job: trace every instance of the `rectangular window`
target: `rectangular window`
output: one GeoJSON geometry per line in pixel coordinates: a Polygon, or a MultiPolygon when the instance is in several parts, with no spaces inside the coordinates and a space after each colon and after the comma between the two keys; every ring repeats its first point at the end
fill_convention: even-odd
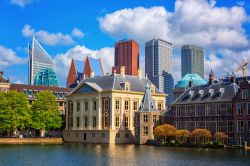
{"type": "Polygon", "coordinates": [[[230,132],[228,133],[233,132],[233,122],[232,121],[228,121],[227,126],[227,132],[230,132]]]}
{"type": "Polygon", "coordinates": [[[105,116],[105,127],[109,127],[109,117],[107,116],[105,116]]]}
{"type": "Polygon", "coordinates": [[[250,115],[250,103],[248,103],[247,106],[248,111],[248,115],[250,115]]]}
{"type": "Polygon", "coordinates": [[[88,127],[88,117],[85,117],[85,127],[88,127]]]}
{"type": "Polygon", "coordinates": [[[92,133],[92,138],[95,138],[95,133],[92,133]]]}
{"type": "Polygon", "coordinates": [[[120,137],[120,133],[116,133],[116,138],[119,138],[120,137]]]}
{"type": "Polygon", "coordinates": [[[116,116],[115,121],[115,127],[120,127],[120,117],[118,116],[116,116]]]}
{"type": "Polygon", "coordinates": [[[227,104],[227,112],[228,110],[227,114],[229,115],[232,115],[232,108],[231,104],[227,104]]]}
{"type": "Polygon", "coordinates": [[[210,105],[205,105],[205,116],[210,116],[210,105]]]}
{"type": "Polygon", "coordinates": [[[125,138],[129,138],[129,133],[125,133],[125,138]]]}
{"type": "Polygon", "coordinates": [[[75,118],[77,119],[77,128],[80,127],[80,117],[75,118]]]}
{"type": "Polygon", "coordinates": [[[242,92],[242,99],[248,99],[248,89],[243,89],[242,92]]]}
{"type": "Polygon", "coordinates": [[[104,103],[104,108],[105,110],[109,110],[109,104],[108,100],[105,100],[104,103]]]}
{"type": "Polygon", "coordinates": [[[158,102],[158,110],[161,111],[162,109],[162,102],[158,102]]]}
{"type": "Polygon", "coordinates": [[[77,106],[77,112],[81,111],[80,110],[80,103],[78,101],[77,106]]]}
{"type": "Polygon", "coordinates": [[[238,133],[243,133],[244,131],[244,125],[243,120],[238,120],[237,123],[237,129],[238,133]]]}
{"type": "Polygon", "coordinates": [[[129,110],[129,101],[126,100],[125,103],[125,108],[124,108],[126,111],[129,110]]]}
{"type": "Polygon", "coordinates": [[[97,109],[97,101],[94,101],[93,104],[93,110],[96,111],[97,109]]]}
{"type": "Polygon", "coordinates": [[[220,105],[217,105],[216,110],[216,115],[219,116],[221,115],[221,110],[220,105]]]}
{"type": "Polygon", "coordinates": [[[236,108],[237,106],[237,115],[242,115],[243,111],[242,108],[242,104],[241,103],[237,103],[236,108]]]}
{"type": "Polygon", "coordinates": [[[85,111],[88,111],[88,103],[89,102],[85,101],[85,111]]]}
{"type": "Polygon", "coordinates": [[[128,118],[129,117],[125,116],[125,126],[127,129],[128,125],[128,118]]]}
{"type": "Polygon", "coordinates": [[[148,122],[148,115],[145,115],[144,113],[143,118],[143,122],[146,123],[148,122]]]}
{"type": "Polygon", "coordinates": [[[157,116],[155,115],[153,115],[153,121],[155,124],[157,120],[157,116]]]}
{"type": "Polygon", "coordinates": [[[102,138],[105,138],[105,133],[102,133],[102,138]]]}
{"type": "Polygon", "coordinates": [[[93,127],[96,127],[96,116],[93,116],[93,127]]]}
{"type": "Polygon", "coordinates": [[[134,101],[133,104],[133,110],[136,111],[138,110],[138,101],[134,101]]]}
{"type": "Polygon", "coordinates": [[[248,133],[250,133],[250,121],[248,121],[248,133]]]}
{"type": "Polygon", "coordinates": [[[118,110],[120,109],[120,104],[119,100],[115,100],[115,109],[118,110]]]}
{"type": "Polygon", "coordinates": [[[143,133],[144,135],[148,135],[148,126],[143,126],[143,133]]]}

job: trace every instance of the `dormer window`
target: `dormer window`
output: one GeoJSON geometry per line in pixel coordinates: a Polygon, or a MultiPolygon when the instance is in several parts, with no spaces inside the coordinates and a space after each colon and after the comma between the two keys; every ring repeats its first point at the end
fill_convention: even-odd
{"type": "Polygon", "coordinates": [[[150,88],[151,93],[155,93],[155,86],[153,85],[151,85],[150,88]]]}
{"type": "Polygon", "coordinates": [[[194,91],[189,91],[189,97],[191,100],[194,94],[194,91]]]}
{"type": "Polygon", "coordinates": [[[126,91],[130,91],[130,84],[127,82],[125,82],[124,89],[126,91]]]}
{"type": "Polygon", "coordinates": [[[204,92],[204,90],[199,90],[199,97],[201,98],[203,96],[204,92]]]}
{"type": "Polygon", "coordinates": [[[214,89],[209,89],[209,93],[210,97],[212,97],[214,92],[214,89]]]}
{"type": "Polygon", "coordinates": [[[224,88],[221,88],[219,89],[220,97],[222,97],[224,93],[224,88]]]}

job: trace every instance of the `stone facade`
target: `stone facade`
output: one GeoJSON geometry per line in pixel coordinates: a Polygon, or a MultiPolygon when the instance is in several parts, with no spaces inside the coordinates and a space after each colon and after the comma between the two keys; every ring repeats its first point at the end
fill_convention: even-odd
{"type": "MultiPolygon", "coordinates": [[[[136,76],[129,76],[122,74],[108,75],[100,77],[94,77],[83,80],[66,98],[67,103],[66,124],[66,128],[64,132],[64,138],[65,142],[75,142],[98,143],[134,143],[135,130],[134,127],[134,113],[138,111],[145,89],[145,85],[148,80],[147,78],[136,76]]],[[[158,91],[151,82],[150,87],[153,93],[152,94],[154,100],[159,110],[165,110],[165,101],[166,95],[158,91]]]]}

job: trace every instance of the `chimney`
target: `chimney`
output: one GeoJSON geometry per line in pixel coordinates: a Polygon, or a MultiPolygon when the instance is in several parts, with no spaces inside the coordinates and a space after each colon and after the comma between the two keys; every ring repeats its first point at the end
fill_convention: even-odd
{"type": "Polygon", "coordinates": [[[121,66],[120,69],[120,74],[123,76],[125,76],[125,66],[121,66]]]}
{"type": "Polygon", "coordinates": [[[138,77],[141,78],[142,76],[142,71],[139,67],[138,72],[138,77]]]}
{"type": "Polygon", "coordinates": [[[0,74],[3,75],[4,74],[3,71],[0,71],[0,74]]]}
{"type": "Polygon", "coordinates": [[[189,82],[189,87],[192,87],[193,85],[192,77],[189,82]]]}
{"type": "Polygon", "coordinates": [[[90,77],[94,77],[95,75],[95,74],[92,70],[91,73],[90,77]]]}

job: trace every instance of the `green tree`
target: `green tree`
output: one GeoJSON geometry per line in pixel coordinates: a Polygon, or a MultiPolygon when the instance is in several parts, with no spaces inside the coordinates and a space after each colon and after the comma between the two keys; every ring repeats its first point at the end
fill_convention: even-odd
{"type": "Polygon", "coordinates": [[[32,127],[38,130],[40,130],[40,136],[43,137],[45,136],[45,131],[48,130],[53,129],[60,128],[62,124],[62,119],[58,110],[58,105],[56,101],[55,102],[55,97],[52,92],[46,91],[42,91],[44,92],[38,93],[36,94],[34,103],[32,105],[32,127]]]}
{"type": "Polygon", "coordinates": [[[16,91],[11,91],[4,93],[0,93],[0,129],[8,132],[9,133],[16,134],[16,131],[21,130],[19,131],[24,131],[25,127],[29,127],[31,123],[30,109],[28,100],[26,96],[22,93],[20,93],[16,91]]]}

